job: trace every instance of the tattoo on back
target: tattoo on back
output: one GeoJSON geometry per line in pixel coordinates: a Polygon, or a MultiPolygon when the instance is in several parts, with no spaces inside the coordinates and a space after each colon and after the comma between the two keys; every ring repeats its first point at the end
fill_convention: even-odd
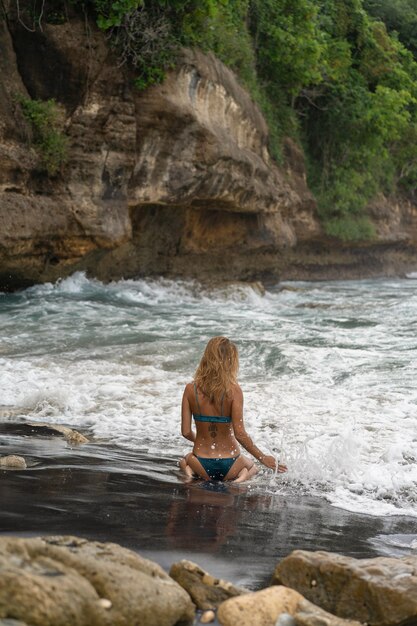
{"type": "Polygon", "coordinates": [[[211,437],[214,438],[217,436],[217,426],[214,424],[210,425],[208,427],[211,437]]]}

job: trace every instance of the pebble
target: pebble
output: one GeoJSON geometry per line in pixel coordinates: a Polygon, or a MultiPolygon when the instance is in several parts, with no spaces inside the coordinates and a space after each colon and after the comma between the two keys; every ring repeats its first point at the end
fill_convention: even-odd
{"type": "Polygon", "coordinates": [[[214,611],[210,610],[208,610],[203,613],[200,618],[200,623],[204,623],[204,624],[213,622],[215,619],[215,615],[214,611]]]}
{"type": "Polygon", "coordinates": [[[211,575],[207,573],[205,573],[202,579],[202,583],[210,586],[214,586],[217,580],[216,578],[211,575]]]}
{"type": "Polygon", "coordinates": [[[100,598],[98,601],[98,605],[99,603],[100,607],[107,610],[111,608],[112,607],[112,603],[109,599],[105,598],[100,598]]]}

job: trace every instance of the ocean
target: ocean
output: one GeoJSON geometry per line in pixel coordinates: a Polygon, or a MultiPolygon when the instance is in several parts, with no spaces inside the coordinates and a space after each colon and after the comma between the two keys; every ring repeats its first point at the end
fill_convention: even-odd
{"type": "Polygon", "coordinates": [[[194,282],[159,279],[122,280],[107,285],[78,273],[55,284],[44,284],[11,294],[0,294],[0,332],[1,412],[3,418],[60,423],[79,429],[96,442],[112,443],[123,453],[140,455],[140,465],[131,469],[173,484],[178,481],[177,461],[191,446],[180,434],[180,407],[183,388],[192,378],[208,338],[224,334],[238,344],[240,358],[239,381],[245,395],[245,426],[258,446],[289,466],[285,476],[263,468],[249,486],[252,493],[286,496],[314,496],[347,511],[377,516],[417,516],[417,280],[411,279],[279,283],[263,291],[256,285],[237,284],[211,288],[194,282]]]}

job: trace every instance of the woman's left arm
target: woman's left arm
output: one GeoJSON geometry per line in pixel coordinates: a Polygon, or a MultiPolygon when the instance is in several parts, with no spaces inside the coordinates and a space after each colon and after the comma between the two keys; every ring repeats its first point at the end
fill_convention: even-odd
{"type": "Polygon", "coordinates": [[[182,436],[194,443],[195,440],[195,434],[192,428],[192,413],[188,397],[187,390],[187,385],[183,393],[182,405],[182,409],[181,432],[182,436]]]}

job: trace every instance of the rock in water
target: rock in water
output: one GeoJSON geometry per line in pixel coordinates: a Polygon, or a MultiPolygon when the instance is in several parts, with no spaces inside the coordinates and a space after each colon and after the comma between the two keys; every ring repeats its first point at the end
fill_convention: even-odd
{"type": "Polygon", "coordinates": [[[26,461],[23,457],[15,455],[9,455],[7,456],[0,457],[0,466],[9,468],[24,469],[27,467],[26,461]]]}
{"type": "Polygon", "coordinates": [[[71,445],[88,443],[89,439],[77,431],[63,425],[43,422],[27,422],[27,425],[33,428],[38,428],[40,429],[45,428],[63,435],[64,439],[71,445]]]}
{"type": "Polygon", "coordinates": [[[230,583],[212,576],[191,561],[183,560],[172,565],[170,571],[170,576],[188,592],[198,609],[207,610],[217,608],[221,602],[235,596],[248,592],[247,590],[236,587],[230,583]]]}
{"type": "Polygon", "coordinates": [[[417,557],[412,556],[399,558],[380,557],[368,559],[357,559],[327,552],[310,552],[298,550],[283,559],[276,568],[272,582],[289,586],[304,595],[310,601],[328,611],[341,617],[354,619],[374,625],[383,626],[392,626],[404,623],[417,625],[417,557]]]}
{"type": "Polygon", "coordinates": [[[52,537],[24,539],[9,537],[0,537],[0,619],[12,618],[34,626],[123,626],[137,624],[144,626],[173,626],[179,622],[191,623],[195,613],[194,607],[187,593],[156,564],[116,544],[93,542],[74,537],[52,537]]]}

